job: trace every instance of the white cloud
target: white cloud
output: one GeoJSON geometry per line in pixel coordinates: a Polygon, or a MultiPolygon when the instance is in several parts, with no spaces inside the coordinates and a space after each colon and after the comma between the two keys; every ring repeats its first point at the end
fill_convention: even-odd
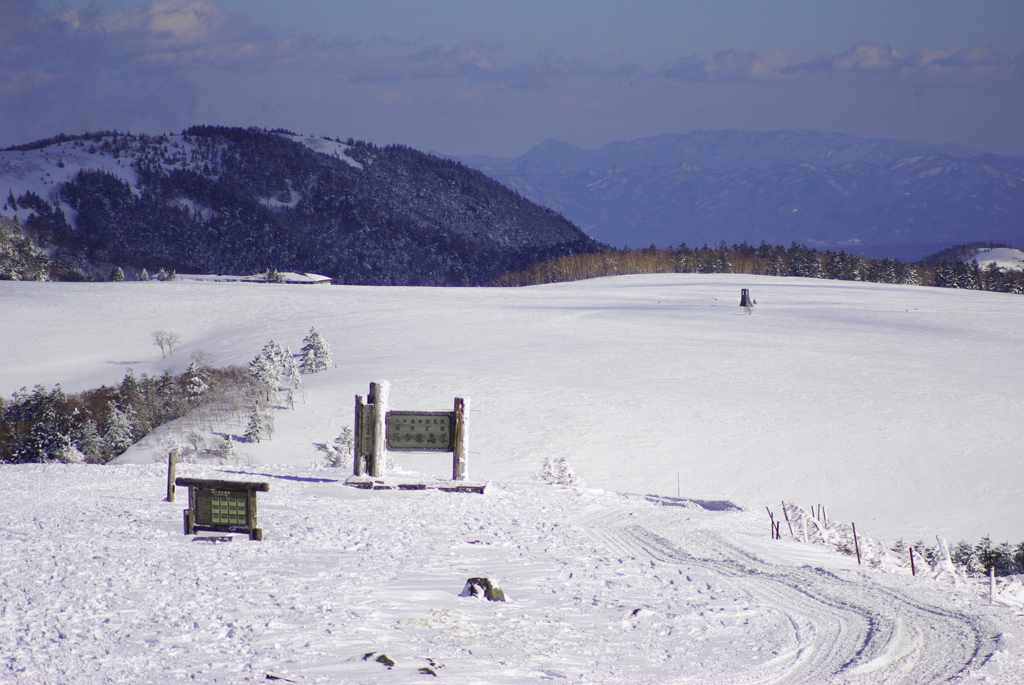
{"type": "Polygon", "coordinates": [[[45,15],[31,0],[11,0],[0,4],[0,135],[5,143],[24,142],[28,138],[103,128],[125,128],[146,125],[161,130],[191,116],[195,100],[195,90],[169,68],[134,61],[118,43],[94,28],[102,17],[91,11],[79,10],[63,15],[45,15]]]}
{"type": "Polygon", "coordinates": [[[1024,75],[1024,56],[1005,56],[986,47],[957,47],[949,49],[930,49],[911,54],[901,52],[890,46],[871,42],[860,42],[840,54],[810,58],[788,55],[779,51],[760,53],[741,53],[731,50],[721,52],[708,59],[692,56],[683,58],[663,70],[661,75],[669,79],[693,82],[768,82],[810,78],[820,80],[852,78],[869,79],[873,78],[915,84],[943,81],[956,82],[974,82],[1019,79],[1024,75]]]}
{"type": "MultiPolygon", "coordinates": [[[[167,131],[202,122],[296,127],[300,121],[333,134],[340,123],[374,131],[409,114],[408,130],[427,128],[430,113],[444,112],[433,125],[441,131],[463,116],[457,135],[463,138],[503,113],[515,112],[503,125],[503,137],[532,118],[541,138],[557,134],[556,116],[565,116],[565,130],[578,130],[583,119],[604,121],[603,137],[614,140],[616,125],[631,129],[622,119],[660,121],[662,112],[671,126],[684,125],[674,112],[686,110],[703,126],[702,114],[742,89],[709,89],[699,84],[771,84],[755,93],[773,103],[758,112],[805,111],[809,97],[788,108],[789,88],[814,90],[824,85],[841,91],[849,84],[911,85],[917,105],[951,84],[977,84],[1015,96],[1024,80],[1024,58],[976,46],[937,47],[910,53],[880,43],[862,42],[834,55],[798,55],[778,50],[757,52],[729,49],[710,55],[689,55],[661,69],[610,56],[579,60],[550,48],[528,58],[512,57],[517,48],[492,41],[467,41],[447,44],[418,40],[331,38],[282,32],[254,23],[248,16],[224,11],[215,0],[156,0],[128,11],[108,12],[79,8],[51,15],[39,10],[39,0],[0,0],[0,146],[56,134],[102,129],[167,131]],[[629,115],[622,115],[622,99],[629,103],[629,115]],[[360,101],[377,107],[362,113],[360,101]],[[686,100],[672,99],[685,91],[686,100]]],[[[379,136],[394,138],[390,128],[379,136]]]]}

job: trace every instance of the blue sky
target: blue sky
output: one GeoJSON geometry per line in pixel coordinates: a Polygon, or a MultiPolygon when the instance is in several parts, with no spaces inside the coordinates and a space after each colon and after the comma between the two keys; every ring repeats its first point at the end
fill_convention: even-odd
{"type": "Polygon", "coordinates": [[[303,133],[395,143],[451,154],[516,155],[551,137],[592,149],[612,141],[699,129],[813,129],[862,136],[959,143],[1003,154],[1024,155],[1024,3],[1001,0],[905,0],[838,2],[827,0],[631,0],[435,0],[291,0],[91,0],[0,0],[0,145],[97,128],[167,133],[197,123],[288,128],[303,133]]]}

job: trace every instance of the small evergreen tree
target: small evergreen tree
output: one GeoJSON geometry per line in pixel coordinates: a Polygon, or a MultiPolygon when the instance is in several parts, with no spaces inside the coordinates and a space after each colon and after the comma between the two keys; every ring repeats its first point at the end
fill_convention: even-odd
{"type": "Polygon", "coordinates": [[[1008,543],[1003,543],[996,545],[992,543],[990,536],[986,535],[975,545],[974,552],[975,563],[982,574],[987,574],[990,568],[994,568],[996,575],[1002,576],[1012,573],[1014,564],[1012,551],[1008,543]]]}
{"type": "Polygon", "coordinates": [[[202,372],[198,369],[197,365],[194,361],[190,366],[186,373],[188,378],[185,391],[186,399],[193,404],[199,401],[205,393],[209,390],[209,386],[206,381],[202,372]]]}
{"type": "Polygon", "coordinates": [[[302,358],[300,364],[301,372],[309,374],[327,370],[331,364],[331,359],[329,347],[315,327],[311,327],[310,332],[304,340],[301,350],[302,358]]]}
{"type": "Polygon", "coordinates": [[[258,407],[254,407],[250,413],[248,424],[244,437],[247,442],[260,442],[261,437],[266,433],[266,424],[264,416],[258,407]]]}
{"type": "Polygon", "coordinates": [[[216,458],[225,463],[232,461],[235,457],[234,444],[230,437],[225,437],[212,451],[216,458]]]}
{"type": "Polygon", "coordinates": [[[293,387],[298,387],[302,385],[301,373],[295,360],[295,357],[289,347],[285,347],[282,362],[282,379],[284,383],[293,387]]]}
{"type": "Polygon", "coordinates": [[[966,540],[962,540],[956,544],[950,552],[950,555],[954,565],[963,570],[964,573],[969,576],[979,576],[984,574],[979,564],[976,556],[974,547],[966,540]]]}
{"type": "Polygon", "coordinates": [[[280,382],[287,388],[287,396],[289,408],[294,409],[294,395],[296,390],[302,389],[303,385],[300,370],[290,349],[285,347],[282,371],[280,382]]]}
{"type": "Polygon", "coordinates": [[[322,445],[321,448],[325,453],[325,461],[327,466],[335,468],[346,466],[351,464],[354,451],[354,435],[351,427],[345,426],[339,435],[334,439],[333,443],[322,445]]]}
{"type": "Polygon", "coordinates": [[[15,462],[28,462],[43,463],[53,460],[60,459],[60,455],[72,445],[70,439],[57,428],[55,417],[49,416],[52,412],[47,409],[46,416],[40,417],[33,425],[29,433],[23,441],[16,455],[15,462]]]}
{"type": "Polygon", "coordinates": [[[134,443],[132,424],[128,415],[110,401],[108,408],[105,431],[103,436],[112,456],[120,455],[134,443]]]}
{"type": "Polygon", "coordinates": [[[54,456],[58,460],[64,463],[73,464],[81,464],[86,462],[86,457],[77,447],[74,443],[69,441],[66,445],[57,451],[54,456]]]}
{"type": "Polygon", "coordinates": [[[121,396],[127,404],[136,402],[140,393],[138,382],[131,367],[129,367],[120,385],[119,390],[121,396]]]}
{"type": "Polygon", "coordinates": [[[99,432],[94,421],[86,418],[79,426],[73,438],[75,444],[79,451],[83,454],[86,461],[90,463],[101,463],[108,449],[106,444],[99,432]]]}
{"type": "Polygon", "coordinates": [[[115,282],[123,282],[125,279],[123,271],[120,266],[116,266],[113,270],[111,274],[110,281],[115,282]]]}
{"type": "Polygon", "coordinates": [[[1013,564],[1014,571],[1012,572],[1019,574],[1024,572],[1024,541],[1016,545],[1013,549],[1011,557],[1013,564]]]}
{"type": "Polygon", "coordinates": [[[278,376],[278,385],[282,379],[284,377],[288,363],[288,352],[272,339],[264,348],[263,352],[271,362],[278,376]]]}
{"type": "Polygon", "coordinates": [[[269,403],[273,392],[278,389],[280,374],[278,363],[274,358],[273,352],[268,345],[249,363],[249,374],[265,394],[265,398],[269,403]]]}
{"type": "Polygon", "coordinates": [[[139,274],[138,281],[150,281],[150,276],[146,268],[142,268],[139,274]]]}

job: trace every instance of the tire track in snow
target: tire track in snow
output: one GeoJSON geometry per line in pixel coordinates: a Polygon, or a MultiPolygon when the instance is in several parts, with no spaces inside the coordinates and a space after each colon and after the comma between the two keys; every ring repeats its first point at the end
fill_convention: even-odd
{"type": "MultiPolygon", "coordinates": [[[[652,530],[660,527],[658,514],[623,517],[622,512],[596,506],[575,522],[614,553],[686,570],[687,578],[701,577],[722,594],[747,595],[763,619],[755,628],[781,645],[774,658],[742,672],[714,676],[713,682],[734,685],[758,685],[772,683],[892,683],[957,682],[985,663],[995,650],[996,636],[985,620],[920,601],[908,594],[870,581],[848,580],[821,568],[777,566],[761,559],[706,530],[695,530],[676,542],[652,530]]],[[[709,682],[704,677],[692,681],[709,682]]]]}

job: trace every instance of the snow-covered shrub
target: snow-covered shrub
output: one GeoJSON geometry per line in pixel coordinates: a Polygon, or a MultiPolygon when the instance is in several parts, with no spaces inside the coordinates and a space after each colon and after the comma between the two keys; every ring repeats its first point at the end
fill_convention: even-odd
{"type": "Polygon", "coordinates": [[[331,444],[325,444],[320,447],[325,454],[325,462],[328,467],[343,467],[352,464],[354,453],[354,434],[352,430],[349,426],[345,426],[331,444]]]}
{"type": "Polygon", "coordinates": [[[546,456],[538,478],[544,482],[554,485],[559,485],[569,487],[574,487],[581,484],[567,460],[563,457],[554,457],[546,456]]]}

